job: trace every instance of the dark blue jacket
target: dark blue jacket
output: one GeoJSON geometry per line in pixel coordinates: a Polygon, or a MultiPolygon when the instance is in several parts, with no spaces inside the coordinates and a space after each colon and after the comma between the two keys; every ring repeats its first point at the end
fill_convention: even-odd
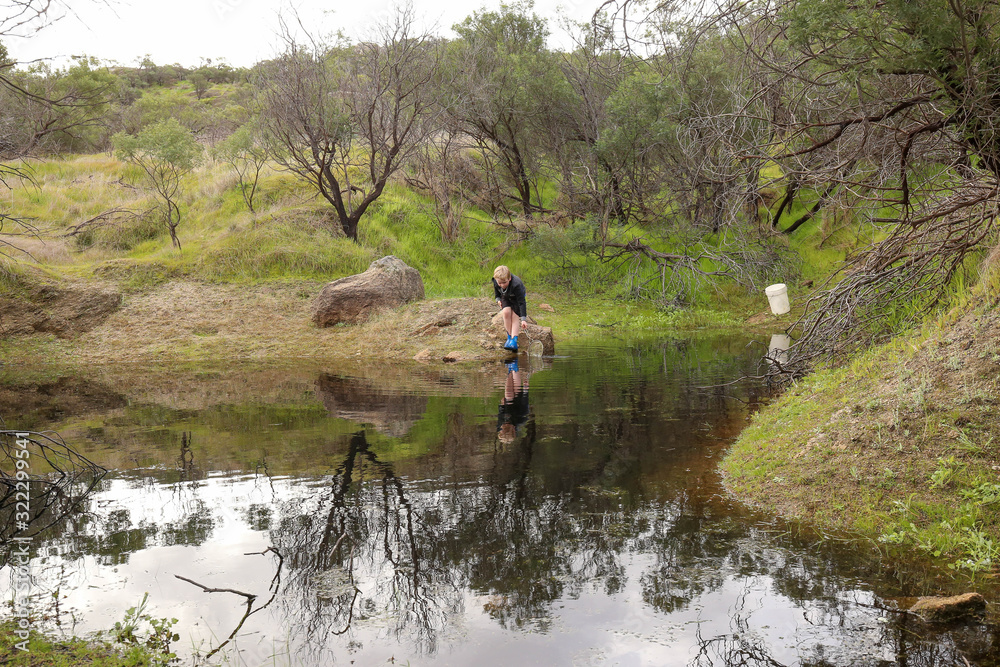
{"type": "Polygon", "coordinates": [[[501,290],[494,277],[493,282],[495,299],[500,300],[502,299],[509,303],[515,313],[520,317],[526,317],[527,313],[526,308],[526,289],[521,279],[514,275],[511,275],[511,279],[507,286],[506,290],[501,290]]]}
{"type": "Polygon", "coordinates": [[[530,407],[528,397],[528,391],[522,388],[517,391],[512,399],[502,398],[498,411],[497,431],[500,431],[504,423],[511,423],[517,429],[527,422],[530,415],[530,407]]]}

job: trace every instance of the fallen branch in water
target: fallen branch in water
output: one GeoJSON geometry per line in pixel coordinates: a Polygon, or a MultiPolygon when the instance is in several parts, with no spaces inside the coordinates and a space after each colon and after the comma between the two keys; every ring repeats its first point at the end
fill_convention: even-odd
{"type": "Polygon", "coordinates": [[[205,586],[191,579],[175,574],[174,576],[179,579],[199,587],[204,591],[209,593],[226,592],[236,594],[244,597],[251,601],[256,599],[258,595],[243,592],[235,589],[227,588],[213,588],[205,586]]]}
{"type": "Polygon", "coordinates": [[[248,618],[252,615],[268,607],[275,600],[280,584],[280,577],[283,566],[283,557],[279,551],[273,547],[269,547],[261,552],[251,552],[243,555],[265,555],[269,552],[275,553],[278,559],[277,570],[268,589],[273,589],[272,595],[268,601],[254,610],[253,605],[258,596],[254,594],[247,593],[231,588],[214,588],[205,586],[191,579],[175,574],[176,578],[194,585],[209,593],[223,592],[235,594],[242,596],[246,599],[246,611],[227,639],[216,647],[205,656],[208,660],[233,640],[248,618]]]}

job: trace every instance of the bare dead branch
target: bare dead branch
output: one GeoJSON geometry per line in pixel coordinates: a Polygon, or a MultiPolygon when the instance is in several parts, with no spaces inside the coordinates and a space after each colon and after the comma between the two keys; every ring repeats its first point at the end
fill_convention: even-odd
{"type": "Polygon", "coordinates": [[[230,588],[220,588],[208,587],[193,580],[183,576],[175,574],[174,577],[201,588],[204,592],[213,593],[221,592],[230,593],[242,596],[251,602],[257,598],[257,594],[252,594],[230,588]]]}
{"type": "Polygon", "coordinates": [[[69,226],[63,236],[66,237],[73,237],[85,232],[100,227],[115,226],[146,216],[156,209],[146,209],[141,211],[137,211],[121,207],[117,207],[103,212],[77,224],[69,226]]]}

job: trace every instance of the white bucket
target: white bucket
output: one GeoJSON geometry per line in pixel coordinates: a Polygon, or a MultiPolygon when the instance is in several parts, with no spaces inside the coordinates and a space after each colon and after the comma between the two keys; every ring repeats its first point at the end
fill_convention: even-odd
{"type": "Polygon", "coordinates": [[[769,301],[771,312],[775,315],[782,315],[789,312],[790,308],[786,285],[782,283],[769,286],[765,289],[765,293],[769,301]]]}

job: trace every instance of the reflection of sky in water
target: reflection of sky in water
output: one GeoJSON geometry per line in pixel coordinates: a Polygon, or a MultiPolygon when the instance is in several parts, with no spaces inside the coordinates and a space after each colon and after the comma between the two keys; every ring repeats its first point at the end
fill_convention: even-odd
{"type": "MultiPolygon", "coordinates": [[[[284,588],[275,604],[246,621],[235,647],[245,664],[262,664],[270,654],[291,652],[293,665],[349,654],[360,664],[380,664],[392,658],[414,664],[557,664],[686,665],[697,659],[698,640],[739,634],[742,641],[767,647],[768,655],[779,664],[797,664],[806,656],[843,654],[848,644],[892,661],[892,648],[874,650],[881,629],[877,613],[853,610],[829,625],[829,608],[796,602],[776,592],[775,580],[768,574],[737,575],[728,559],[703,565],[714,583],[669,614],[657,610],[644,599],[643,583],[660,565],[657,556],[641,547],[644,535],[629,535],[618,560],[625,583],[609,594],[604,576],[586,576],[586,547],[570,555],[571,566],[562,575],[569,587],[547,606],[547,619],[529,619],[520,627],[502,627],[486,610],[504,605],[503,594],[476,593],[468,589],[439,591],[442,604],[458,611],[436,617],[433,655],[420,655],[413,647],[420,635],[388,595],[383,582],[392,569],[359,557],[354,564],[360,607],[367,607],[367,617],[358,613],[348,632],[340,636],[310,636],[302,630],[301,619],[288,618],[287,611],[303,591],[284,588]]],[[[122,564],[101,564],[93,555],[71,560],[53,553],[34,561],[36,592],[61,591],[64,621],[72,611],[78,633],[109,628],[149,591],[151,615],[178,618],[183,641],[174,648],[183,653],[200,646],[203,653],[229,635],[245,611],[244,598],[228,593],[208,593],[173,577],[177,573],[209,587],[230,588],[257,595],[266,602],[278,559],[262,552],[273,542],[269,531],[253,530],[247,520],[253,506],[271,506],[270,525],[278,526],[292,507],[307,515],[319,511],[328,480],[270,479],[238,476],[167,485],[134,478],[115,478],[90,499],[100,516],[128,510],[129,525],[118,524],[119,531],[159,525],[160,531],[122,564]],[[162,527],[188,524],[192,518],[210,527],[201,545],[164,544],[174,538],[162,527]]],[[[416,508],[442,504],[441,490],[419,491],[410,484],[407,496],[416,508]]],[[[671,511],[656,512],[646,538],[672,520],[671,511]]],[[[845,591],[843,599],[873,603],[870,593],[845,591]]],[[[743,548],[768,549],[766,542],[757,539],[751,544],[729,546],[734,553],[743,548]]],[[[777,547],[760,560],[780,561],[788,555],[777,547]]],[[[282,584],[300,585],[286,562],[282,584]]],[[[321,591],[326,580],[318,576],[305,579],[321,591]]],[[[103,522],[95,521],[88,530],[99,534],[103,522]]],[[[700,569],[684,572],[678,574],[698,577],[700,569]]]]}

